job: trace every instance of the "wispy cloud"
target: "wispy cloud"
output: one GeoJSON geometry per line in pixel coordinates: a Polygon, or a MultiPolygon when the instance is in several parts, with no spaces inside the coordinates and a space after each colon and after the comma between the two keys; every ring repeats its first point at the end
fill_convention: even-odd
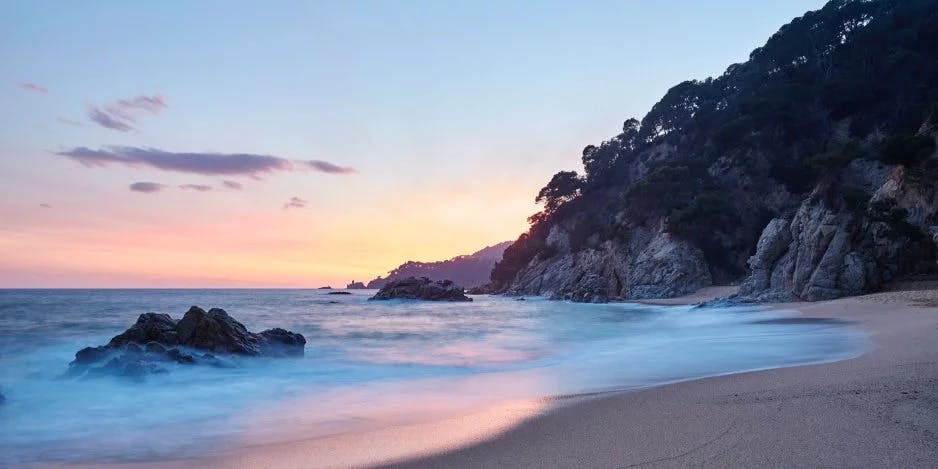
{"type": "Polygon", "coordinates": [[[311,169],[321,172],[332,174],[349,174],[355,172],[353,168],[342,167],[326,161],[318,160],[312,160],[303,162],[303,163],[311,169]]]}
{"type": "Polygon", "coordinates": [[[83,126],[83,124],[79,121],[63,117],[58,117],[57,120],[59,123],[72,126],[83,126]]]}
{"type": "Polygon", "coordinates": [[[250,154],[196,153],[183,153],[169,152],[152,148],[124,147],[107,147],[107,149],[94,150],[86,147],[77,147],[72,149],[55,153],[59,155],[69,157],[88,167],[103,167],[112,164],[120,164],[135,167],[145,166],[162,170],[207,175],[238,175],[255,177],[275,171],[288,171],[293,168],[289,161],[275,156],[250,154]]]}
{"type": "Polygon", "coordinates": [[[143,113],[158,114],[168,107],[164,99],[158,95],[148,96],[142,94],[132,98],[118,100],[114,103],[101,108],[88,104],[88,117],[94,122],[106,128],[118,131],[126,132],[135,129],[138,116],[143,113]]]}
{"type": "Polygon", "coordinates": [[[144,193],[154,193],[163,190],[166,186],[163,184],[152,182],[137,182],[129,185],[129,189],[132,191],[144,193]]]}
{"type": "Polygon", "coordinates": [[[224,180],[221,185],[225,188],[235,190],[242,190],[244,186],[240,183],[235,181],[228,180],[224,180]]]}
{"type": "Polygon", "coordinates": [[[330,174],[348,174],[355,171],[322,161],[319,166],[312,166],[307,162],[295,162],[278,156],[240,153],[206,153],[170,152],[152,148],[113,146],[98,150],[85,147],[78,147],[54,153],[72,159],[87,167],[103,167],[113,164],[117,164],[135,167],[149,167],[162,170],[213,176],[246,176],[258,179],[264,174],[280,171],[294,171],[300,169],[312,169],[330,174]]]}
{"type": "Polygon", "coordinates": [[[45,94],[48,93],[48,89],[40,85],[34,83],[28,82],[24,82],[19,84],[20,88],[27,91],[45,94]]]}
{"type": "Polygon", "coordinates": [[[132,125],[118,118],[116,118],[110,114],[90,105],[89,107],[88,114],[89,119],[103,127],[119,131],[125,132],[135,129],[132,125]]]}
{"type": "Polygon", "coordinates": [[[49,204],[45,203],[41,203],[38,205],[42,208],[46,209],[50,209],[53,207],[49,204]]]}
{"type": "Polygon", "coordinates": [[[192,190],[200,192],[204,192],[214,190],[211,186],[206,185],[194,184],[185,184],[183,185],[179,185],[178,187],[183,190],[192,190]]]}
{"type": "Polygon", "coordinates": [[[285,210],[295,208],[304,208],[308,203],[307,201],[301,198],[297,197],[292,197],[285,203],[284,203],[282,208],[285,210]]]}

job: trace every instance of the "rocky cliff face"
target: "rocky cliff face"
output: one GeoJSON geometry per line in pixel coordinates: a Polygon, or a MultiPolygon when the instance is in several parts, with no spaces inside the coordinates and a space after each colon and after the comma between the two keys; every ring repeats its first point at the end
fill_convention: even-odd
{"type": "Polygon", "coordinates": [[[520,272],[507,294],[548,295],[552,298],[586,302],[667,297],[683,295],[712,284],[709,268],[700,249],[663,231],[640,230],[629,242],[609,241],[594,249],[571,251],[568,232],[556,225],[548,237],[548,243],[556,253],[552,257],[535,259],[520,272]]]}
{"type": "Polygon", "coordinates": [[[933,270],[938,244],[932,233],[938,230],[938,194],[935,181],[910,176],[906,167],[894,167],[880,187],[856,208],[848,207],[842,195],[842,187],[829,181],[820,184],[801,205],[792,218],[774,218],[767,226],[758,242],[755,254],[749,260],[751,272],[742,283],[739,294],[744,299],[758,301],[804,300],[811,301],[829,299],[872,291],[903,273],[933,270]]]}
{"type": "Polygon", "coordinates": [[[558,299],[590,302],[679,296],[711,284],[741,282],[741,297],[750,300],[820,300],[872,291],[897,277],[938,272],[938,103],[938,9],[932,0],[833,0],[823,8],[791,21],[744,63],[731,65],[720,78],[684,82],[672,88],[641,121],[629,119],[618,136],[583,150],[584,175],[569,171],[558,172],[536,197],[545,210],[531,217],[531,228],[509,247],[491,273],[491,291],[513,294],[543,294],[558,299]]]}

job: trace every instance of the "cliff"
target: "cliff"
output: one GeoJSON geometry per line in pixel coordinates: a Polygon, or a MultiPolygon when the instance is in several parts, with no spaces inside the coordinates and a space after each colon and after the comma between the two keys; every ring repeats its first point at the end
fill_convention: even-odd
{"type": "Polygon", "coordinates": [[[536,197],[545,209],[530,218],[531,228],[508,247],[490,275],[492,291],[513,294],[546,294],[555,298],[590,302],[679,296],[716,283],[741,282],[741,295],[748,299],[825,299],[871,291],[898,277],[935,272],[938,232],[938,154],[935,147],[938,118],[938,3],[930,0],[836,0],[785,25],[743,63],[731,65],[721,77],[684,82],[672,88],[641,121],[628,119],[619,135],[582,151],[583,173],[558,172],[536,197]]]}

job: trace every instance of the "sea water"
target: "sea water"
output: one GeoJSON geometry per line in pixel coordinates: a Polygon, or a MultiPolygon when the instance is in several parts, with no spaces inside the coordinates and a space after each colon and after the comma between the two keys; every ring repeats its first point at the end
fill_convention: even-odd
{"type": "Polygon", "coordinates": [[[847,324],[831,321],[786,320],[797,313],[754,307],[708,308],[627,304],[580,304],[529,297],[522,301],[510,297],[476,296],[471,304],[406,301],[367,301],[373,290],[351,290],[349,295],[329,295],[330,290],[221,290],[0,290],[0,391],[7,399],[0,407],[0,466],[45,461],[139,460],[190,457],[246,445],[326,435],[398,420],[418,419],[512,398],[565,395],[641,387],[706,376],[843,359],[857,355],[867,345],[864,336],[847,324]],[[244,358],[233,368],[171,365],[169,373],[150,376],[142,382],[106,377],[75,379],[62,377],[77,349],[102,344],[131,325],[142,312],[162,312],[179,319],[190,306],[221,307],[254,332],[277,326],[303,334],[307,339],[305,358],[244,358]]]}

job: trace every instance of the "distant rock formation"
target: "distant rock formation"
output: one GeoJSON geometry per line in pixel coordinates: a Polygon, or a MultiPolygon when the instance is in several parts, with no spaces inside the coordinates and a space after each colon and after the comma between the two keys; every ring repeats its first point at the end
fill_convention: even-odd
{"type": "Polygon", "coordinates": [[[346,289],[363,289],[368,288],[363,282],[353,281],[347,285],[346,289]]]}
{"type": "Polygon", "coordinates": [[[329,290],[333,288],[330,286],[323,286],[318,288],[318,289],[323,290],[329,290]]]}
{"type": "Polygon", "coordinates": [[[367,288],[381,288],[390,281],[414,277],[426,277],[434,280],[449,279],[457,283],[471,288],[480,286],[489,282],[489,275],[495,263],[501,260],[504,251],[512,242],[507,241],[484,248],[472,254],[457,256],[448,260],[433,262],[426,262],[408,261],[388,273],[387,277],[377,277],[367,284],[367,288]]]}
{"type": "Polygon", "coordinates": [[[231,365],[210,353],[195,353],[199,351],[231,355],[280,357],[304,355],[306,340],[302,335],[279,328],[270,329],[257,333],[248,332],[244,325],[232,318],[223,309],[213,308],[207,312],[193,305],[178,322],[166,314],[150,313],[141,314],[136,323],[124,332],[112,338],[107,345],[85,348],[77,352],[74,361],[70,363],[69,376],[90,376],[103,374],[142,379],[146,374],[168,372],[161,363],[204,364],[215,366],[231,365]]]}
{"type": "Polygon", "coordinates": [[[389,282],[384,286],[369,300],[414,299],[432,301],[472,301],[472,299],[466,296],[463,288],[449,280],[441,280],[433,281],[426,277],[410,277],[389,282]]]}

